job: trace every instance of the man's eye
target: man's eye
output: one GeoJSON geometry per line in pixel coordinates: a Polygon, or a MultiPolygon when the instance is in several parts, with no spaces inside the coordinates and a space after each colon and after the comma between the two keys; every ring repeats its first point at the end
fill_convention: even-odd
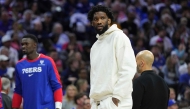
{"type": "Polygon", "coordinates": [[[92,19],[95,21],[97,21],[97,18],[92,19]]]}

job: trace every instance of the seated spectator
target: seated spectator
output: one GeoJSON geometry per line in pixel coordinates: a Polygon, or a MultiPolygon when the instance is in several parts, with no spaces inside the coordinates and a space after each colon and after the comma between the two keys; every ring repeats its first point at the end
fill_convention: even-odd
{"type": "Polygon", "coordinates": [[[84,109],[91,109],[90,100],[88,97],[86,100],[85,98],[84,105],[84,109]]]}
{"type": "Polygon", "coordinates": [[[169,99],[174,99],[175,101],[176,97],[176,93],[174,89],[173,88],[169,88],[170,92],[169,99]]]}
{"type": "Polygon", "coordinates": [[[120,24],[122,30],[123,29],[127,29],[129,32],[129,36],[127,37],[133,37],[134,38],[137,34],[137,32],[136,32],[138,29],[138,27],[136,23],[135,24],[136,13],[134,8],[136,8],[134,6],[130,6],[127,10],[127,17],[128,17],[126,21],[125,21],[120,24]]]}
{"type": "Polygon", "coordinates": [[[1,16],[0,21],[0,35],[1,37],[5,35],[7,31],[12,29],[12,25],[13,23],[12,19],[9,18],[8,12],[4,10],[5,11],[1,11],[1,15],[0,18],[1,16]]]}
{"type": "Polygon", "coordinates": [[[88,94],[88,93],[87,90],[88,92],[88,87],[89,87],[88,83],[86,79],[78,79],[76,83],[77,88],[79,93],[83,93],[88,94]]]}
{"type": "Polygon", "coordinates": [[[62,106],[63,108],[61,109],[71,109],[76,106],[75,101],[74,103],[74,98],[78,92],[77,93],[77,88],[73,85],[68,85],[66,89],[66,93],[63,99],[62,106]]]}
{"type": "Polygon", "coordinates": [[[187,65],[188,66],[186,62],[180,65],[178,70],[180,74],[180,76],[183,74],[187,73],[188,71],[187,65]]]}
{"type": "Polygon", "coordinates": [[[165,64],[165,60],[166,60],[164,56],[165,55],[162,55],[158,46],[156,45],[154,46],[152,46],[151,51],[153,54],[155,58],[154,59],[153,66],[159,69],[163,69],[162,68],[165,64]]]}
{"type": "Polygon", "coordinates": [[[69,33],[68,35],[70,42],[68,42],[64,44],[63,43],[62,49],[64,50],[68,50],[68,46],[69,47],[73,46],[74,48],[73,49],[74,51],[78,51],[82,52],[83,50],[82,45],[77,42],[76,35],[73,33],[69,33]]]}
{"type": "Polygon", "coordinates": [[[64,44],[69,42],[69,39],[67,35],[64,31],[63,26],[59,23],[55,23],[53,26],[52,31],[53,32],[49,34],[49,36],[54,44],[54,45],[58,51],[59,52],[62,48],[62,47],[64,44]]]}
{"type": "Polygon", "coordinates": [[[83,68],[80,68],[78,71],[79,80],[80,79],[84,79],[88,81],[89,84],[90,82],[89,75],[87,69],[83,68]]]}
{"type": "Polygon", "coordinates": [[[0,53],[2,49],[7,48],[9,51],[9,56],[10,62],[11,64],[9,65],[14,66],[18,61],[18,51],[12,47],[11,46],[11,40],[12,42],[11,37],[12,36],[7,35],[3,36],[1,42],[2,40],[3,46],[0,47],[0,53]]]}
{"type": "Polygon", "coordinates": [[[25,10],[23,15],[23,19],[22,19],[17,22],[22,25],[22,26],[27,32],[32,30],[33,28],[32,20],[33,22],[32,16],[33,14],[31,10],[25,10]]]}
{"type": "Polygon", "coordinates": [[[76,58],[70,57],[68,60],[68,65],[64,71],[63,70],[62,76],[63,80],[63,84],[66,86],[72,84],[73,84],[77,81],[78,77],[78,75],[77,71],[79,67],[79,63],[78,60],[74,59],[76,58]]]}
{"type": "Polygon", "coordinates": [[[184,93],[184,97],[180,100],[178,104],[179,104],[179,108],[182,109],[189,109],[190,107],[190,88],[186,88],[185,92],[184,93]]]}
{"type": "Polygon", "coordinates": [[[44,21],[42,22],[43,30],[47,32],[48,34],[51,33],[53,26],[52,14],[50,12],[46,12],[45,14],[44,12],[44,21]]]}
{"type": "Polygon", "coordinates": [[[20,42],[20,40],[23,36],[27,34],[27,31],[23,28],[21,24],[19,24],[16,20],[13,24],[13,29],[10,30],[6,32],[6,34],[12,36],[10,35],[16,34],[17,34],[17,35],[19,39],[20,42]]]}
{"type": "Polygon", "coordinates": [[[161,27],[160,26],[159,33],[155,36],[153,36],[150,40],[149,46],[150,44],[150,46],[154,46],[160,37],[163,41],[164,48],[164,52],[168,53],[169,51],[170,53],[173,47],[171,40],[166,36],[166,32],[165,28],[161,27]]]}
{"type": "Polygon", "coordinates": [[[176,101],[172,99],[170,100],[169,100],[168,104],[168,108],[166,109],[178,109],[178,106],[176,101]]]}
{"type": "Polygon", "coordinates": [[[161,20],[163,24],[166,28],[166,31],[169,35],[169,37],[172,37],[174,33],[176,30],[175,30],[177,25],[175,20],[174,19],[170,14],[166,13],[165,13],[161,15],[161,20]]]}
{"type": "Polygon", "coordinates": [[[44,39],[48,38],[48,33],[47,32],[43,30],[42,22],[37,20],[34,22],[33,23],[34,28],[32,30],[28,31],[29,33],[34,35],[38,38],[38,42],[41,43],[42,43],[44,39]]]}
{"type": "Polygon", "coordinates": [[[3,108],[6,109],[12,109],[11,104],[12,104],[12,100],[11,99],[8,95],[10,90],[10,87],[11,83],[9,79],[5,77],[2,77],[1,80],[2,88],[1,92],[3,104],[3,108]]]}
{"type": "Polygon", "coordinates": [[[49,55],[54,61],[59,73],[61,73],[63,70],[63,66],[62,61],[59,56],[59,53],[55,50],[51,50],[49,53],[49,55]]]}
{"type": "Polygon", "coordinates": [[[140,51],[145,50],[145,49],[144,45],[145,47],[144,40],[143,38],[137,38],[135,45],[133,49],[135,53],[135,55],[140,51]]]}
{"type": "Polygon", "coordinates": [[[178,89],[178,84],[179,74],[178,70],[179,66],[178,60],[176,56],[169,56],[166,61],[166,63],[162,69],[162,71],[164,74],[164,79],[169,86],[170,87],[174,88],[176,93],[178,89]]]}
{"type": "Polygon", "coordinates": [[[190,62],[188,65],[188,72],[184,74],[181,75],[179,81],[180,89],[180,93],[183,94],[186,88],[190,88],[190,81],[189,83],[190,79],[190,62]]]}
{"type": "Polygon", "coordinates": [[[176,30],[173,34],[172,38],[171,39],[174,46],[174,48],[178,48],[178,45],[182,42],[184,41],[180,38],[180,34],[179,30],[176,30]]]}
{"type": "Polygon", "coordinates": [[[185,60],[186,56],[185,49],[186,51],[186,48],[184,44],[185,43],[181,43],[177,46],[179,47],[173,51],[176,53],[176,54],[178,58],[180,63],[183,64],[185,60]]]}
{"type": "MultiPolygon", "coordinates": [[[[189,36],[187,44],[185,45],[186,49],[187,57],[189,57],[190,55],[190,38],[189,36]]],[[[186,60],[190,62],[190,58],[186,58],[188,59],[186,60]]]]}
{"type": "Polygon", "coordinates": [[[76,10],[81,13],[86,14],[89,12],[91,7],[95,5],[88,0],[78,0],[78,2],[76,6],[76,10]]]}
{"type": "Polygon", "coordinates": [[[82,93],[78,93],[75,97],[74,99],[76,106],[71,109],[84,109],[84,102],[87,98],[87,96],[86,95],[82,93]]]}

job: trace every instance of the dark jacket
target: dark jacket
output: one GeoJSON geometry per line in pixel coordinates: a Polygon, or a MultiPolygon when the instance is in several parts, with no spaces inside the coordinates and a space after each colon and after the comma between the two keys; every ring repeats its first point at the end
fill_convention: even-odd
{"type": "Polygon", "coordinates": [[[141,76],[137,78],[133,81],[133,91],[132,95],[133,99],[133,108],[131,109],[167,109],[168,102],[169,98],[169,89],[167,85],[163,79],[159,76],[154,73],[154,71],[150,70],[148,71],[146,71],[142,72],[141,76]]]}
{"type": "Polygon", "coordinates": [[[12,107],[12,102],[11,98],[7,95],[3,93],[0,94],[2,94],[2,98],[3,104],[4,109],[12,109],[12,108],[11,105],[12,107]]]}

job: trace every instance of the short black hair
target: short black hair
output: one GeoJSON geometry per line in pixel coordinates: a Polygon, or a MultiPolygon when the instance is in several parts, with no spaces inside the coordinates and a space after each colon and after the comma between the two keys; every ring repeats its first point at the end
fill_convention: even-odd
{"type": "Polygon", "coordinates": [[[32,34],[26,34],[28,35],[24,35],[23,38],[28,38],[32,39],[35,43],[38,43],[38,40],[36,36],[32,34]]]}
{"type": "Polygon", "coordinates": [[[92,22],[94,15],[94,13],[98,12],[102,11],[100,12],[105,12],[109,19],[110,18],[111,19],[111,23],[113,23],[114,19],[113,13],[112,13],[111,9],[105,6],[100,5],[96,5],[95,7],[94,5],[88,13],[88,19],[91,23],[92,22]]]}

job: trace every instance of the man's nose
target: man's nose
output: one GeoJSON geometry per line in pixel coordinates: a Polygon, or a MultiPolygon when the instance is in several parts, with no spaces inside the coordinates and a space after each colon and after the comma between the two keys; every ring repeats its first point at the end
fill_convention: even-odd
{"type": "Polygon", "coordinates": [[[100,19],[96,22],[99,24],[103,23],[102,22],[102,20],[100,19]]]}
{"type": "Polygon", "coordinates": [[[22,48],[25,48],[25,45],[22,45],[22,48]]]}

